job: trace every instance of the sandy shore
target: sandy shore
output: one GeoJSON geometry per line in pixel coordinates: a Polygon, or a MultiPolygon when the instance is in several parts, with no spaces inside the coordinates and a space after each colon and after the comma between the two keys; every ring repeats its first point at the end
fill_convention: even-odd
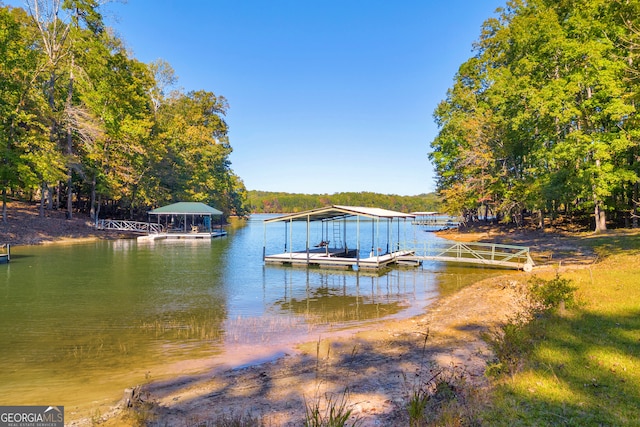
{"type": "MultiPolygon", "coordinates": [[[[353,405],[353,416],[359,418],[362,426],[380,426],[407,425],[406,402],[413,389],[432,376],[436,370],[443,369],[443,376],[454,371],[465,376],[474,387],[483,387],[486,362],[493,356],[480,336],[518,310],[518,281],[528,279],[527,274],[523,273],[479,282],[431,305],[425,314],[411,319],[382,322],[365,330],[328,336],[300,345],[295,352],[270,362],[241,369],[225,369],[144,385],[142,395],[151,411],[146,415],[164,425],[180,426],[198,425],[223,414],[251,414],[262,419],[268,426],[301,426],[305,416],[305,401],[323,401],[329,392],[339,396],[348,388],[349,405],[353,405]]],[[[117,417],[110,420],[106,425],[121,425],[122,419],[117,417]]]]}

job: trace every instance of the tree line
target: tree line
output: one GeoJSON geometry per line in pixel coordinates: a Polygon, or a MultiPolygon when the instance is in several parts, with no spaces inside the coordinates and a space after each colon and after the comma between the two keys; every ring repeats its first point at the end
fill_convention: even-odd
{"type": "Polygon", "coordinates": [[[433,114],[440,131],[431,144],[431,158],[437,173],[437,189],[443,200],[443,207],[450,213],[491,212],[502,220],[520,222],[524,213],[535,213],[541,227],[547,219],[563,216],[588,218],[595,231],[601,231],[612,225],[637,227],[640,205],[639,181],[640,171],[640,126],[637,109],[640,93],[640,0],[511,0],[483,25],[472,57],[461,65],[445,100],[440,103],[433,114]]]}
{"type": "Polygon", "coordinates": [[[377,207],[407,213],[421,211],[439,211],[440,201],[437,195],[433,193],[410,196],[387,195],[370,192],[344,192],[332,194],[305,194],[257,191],[251,190],[248,194],[248,203],[251,211],[257,213],[293,213],[335,205],[377,207]]]}
{"type": "Polygon", "coordinates": [[[220,209],[226,214],[245,215],[246,189],[241,179],[233,172],[229,159],[232,149],[228,139],[225,115],[229,107],[226,98],[204,90],[185,92],[176,88],[177,79],[171,65],[161,60],[148,65],[131,57],[124,44],[103,21],[99,0],[26,0],[24,9],[0,5],[0,184],[2,194],[2,215],[6,222],[7,196],[40,200],[40,215],[47,209],[64,208],[68,217],[79,211],[85,211],[93,218],[106,208],[112,216],[133,218],[153,207],[179,201],[200,201],[220,209]]]}

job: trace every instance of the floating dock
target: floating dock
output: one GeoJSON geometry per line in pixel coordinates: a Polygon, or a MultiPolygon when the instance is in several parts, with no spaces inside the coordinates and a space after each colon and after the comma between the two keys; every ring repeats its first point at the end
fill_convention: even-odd
{"type": "Polygon", "coordinates": [[[415,265],[419,265],[419,261],[414,261],[410,259],[402,259],[402,257],[409,257],[414,254],[410,251],[396,251],[388,254],[372,255],[362,258],[358,257],[355,250],[347,254],[340,250],[333,250],[327,251],[320,249],[313,249],[308,252],[304,251],[296,252],[290,252],[265,256],[264,263],[287,265],[314,266],[329,268],[348,269],[358,270],[361,269],[379,269],[394,264],[415,265]]]}
{"type": "Polygon", "coordinates": [[[4,252],[5,253],[0,253],[0,264],[5,264],[10,262],[10,244],[2,244],[0,247],[4,252]]]}
{"type": "Polygon", "coordinates": [[[159,240],[212,240],[210,239],[226,236],[226,231],[222,230],[203,233],[194,232],[196,233],[189,233],[169,232],[145,235],[137,237],[137,242],[153,242],[159,240]]]}

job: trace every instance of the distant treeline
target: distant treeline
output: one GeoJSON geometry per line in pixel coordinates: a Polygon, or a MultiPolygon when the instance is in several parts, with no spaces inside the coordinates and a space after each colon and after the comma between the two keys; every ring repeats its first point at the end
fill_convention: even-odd
{"type": "Polygon", "coordinates": [[[362,206],[383,208],[403,212],[430,211],[438,211],[441,202],[435,193],[422,194],[414,196],[387,195],[369,192],[349,192],[330,194],[302,194],[278,192],[270,192],[251,190],[248,194],[248,202],[251,212],[258,213],[294,213],[319,208],[330,205],[362,206]]]}

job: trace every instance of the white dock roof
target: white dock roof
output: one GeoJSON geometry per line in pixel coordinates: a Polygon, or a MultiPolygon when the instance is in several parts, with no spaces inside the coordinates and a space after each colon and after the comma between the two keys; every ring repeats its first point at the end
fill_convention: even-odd
{"type": "Polygon", "coordinates": [[[363,216],[371,218],[415,218],[415,215],[379,208],[334,205],[326,207],[292,214],[288,214],[278,217],[265,220],[266,223],[285,221],[320,221],[330,219],[334,219],[353,216],[363,216]]]}

